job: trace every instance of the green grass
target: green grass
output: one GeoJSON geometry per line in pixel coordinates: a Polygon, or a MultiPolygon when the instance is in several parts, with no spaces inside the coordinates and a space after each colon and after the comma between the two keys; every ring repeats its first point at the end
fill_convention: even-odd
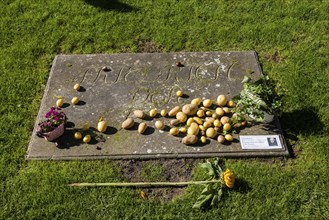
{"type": "MultiPolygon", "coordinates": [[[[58,1],[1,0],[0,5],[0,179],[0,219],[220,219],[329,219],[329,161],[329,91],[328,87],[329,77],[329,1],[309,1],[268,0],[260,1],[191,0],[181,1],[151,1],[141,0],[131,1],[82,0],[58,1]],[[111,161],[77,161],[69,162],[47,161],[28,161],[24,158],[52,61],[55,55],[60,53],[71,54],[132,52],[143,52],[148,42],[155,48],[164,52],[183,51],[211,51],[256,50],[263,66],[263,71],[276,80],[284,93],[284,113],[281,119],[287,140],[298,153],[296,158],[270,163],[257,159],[239,160],[224,159],[225,167],[230,167],[237,175],[239,184],[236,190],[227,193],[217,208],[206,211],[190,210],[202,189],[198,186],[188,186],[184,194],[168,202],[153,198],[142,200],[135,189],[103,188],[68,188],[66,184],[76,182],[124,181],[119,168],[111,161]]],[[[162,167],[155,167],[152,179],[161,179],[162,167]]],[[[195,168],[193,179],[202,179],[204,174],[200,168],[195,168]]],[[[146,176],[151,174],[152,168],[147,166],[141,173],[146,176]]]]}

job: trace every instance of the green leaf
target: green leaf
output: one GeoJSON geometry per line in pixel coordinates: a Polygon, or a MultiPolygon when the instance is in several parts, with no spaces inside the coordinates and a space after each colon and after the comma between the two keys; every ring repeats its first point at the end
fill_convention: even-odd
{"type": "Polygon", "coordinates": [[[212,177],[215,175],[215,172],[212,165],[209,161],[206,162],[201,164],[201,167],[207,169],[208,175],[212,177]]]}
{"type": "Polygon", "coordinates": [[[213,198],[217,193],[216,190],[215,190],[208,185],[208,186],[205,187],[201,194],[198,198],[194,205],[193,204],[193,208],[202,209],[200,208],[205,208],[210,205],[211,205],[213,198]]]}

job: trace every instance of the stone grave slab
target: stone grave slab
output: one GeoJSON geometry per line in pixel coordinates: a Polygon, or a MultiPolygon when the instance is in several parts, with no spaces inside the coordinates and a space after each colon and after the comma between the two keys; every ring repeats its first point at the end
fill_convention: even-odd
{"type": "Polygon", "coordinates": [[[177,158],[228,157],[289,156],[288,151],[277,119],[271,124],[261,124],[244,129],[238,134],[234,134],[234,141],[229,144],[220,144],[214,140],[204,144],[198,143],[193,146],[187,146],[181,143],[181,137],[176,137],[169,134],[168,127],[162,131],[154,129],[154,121],[163,120],[168,126],[170,118],[159,117],[154,119],[150,118],[144,119],[149,126],[145,134],[141,135],[137,131],[137,126],[142,120],[136,119],[136,125],[130,130],[121,129],[122,122],[128,117],[133,116],[133,111],[139,109],[148,112],[153,108],[170,110],[173,106],[187,104],[195,97],[214,99],[220,94],[224,94],[231,98],[239,93],[242,87],[241,82],[245,74],[251,74],[252,78],[257,79],[263,74],[256,53],[252,51],[244,52],[190,52],[168,53],[114,54],[74,55],[57,55],[53,62],[49,77],[28,149],[27,159],[36,160],[102,159],[100,158],[122,159],[177,158]],[[63,96],[65,101],[62,110],[66,113],[69,123],[63,136],[56,141],[58,145],[36,136],[36,130],[39,122],[44,120],[44,115],[56,102],[56,96],[63,96]],[[242,149],[240,141],[240,135],[278,135],[283,147],[272,149],[242,149]],[[92,128],[91,132],[98,134],[95,130],[99,117],[103,117],[107,121],[108,129],[104,134],[99,135],[88,144],[83,143],[73,138],[74,132],[82,128],[84,123],[89,122],[92,128]],[[78,96],[81,101],[76,105],[70,104],[73,96],[78,96]],[[178,89],[184,91],[184,97],[177,97],[175,93],[178,89]],[[76,91],[73,87],[75,83],[81,83],[81,91],[76,91]]]}

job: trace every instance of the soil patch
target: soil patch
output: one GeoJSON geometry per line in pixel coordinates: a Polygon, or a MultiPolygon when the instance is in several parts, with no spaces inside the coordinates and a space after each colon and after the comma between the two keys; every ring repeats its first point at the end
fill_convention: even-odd
{"type": "MultiPolygon", "coordinates": [[[[160,159],[158,160],[123,160],[117,162],[118,166],[121,170],[121,173],[127,182],[148,182],[152,181],[171,182],[175,182],[190,181],[192,178],[192,171],[202,159],[160,159]],[[152,168],[157,174],[157,176],[153,176],[151,172],[150,174],[149,179],[147,175],[148,171],[152,172],[152,168]],[[154,180],[155,177],[158,180],[154,180]]],[[[145,188],[139,189],[144,192],[146,197],[159,199],[163,200],[168,201],[172,199],[177,196],[181,195],[184,191],[185,187],[154,187],[150,188],[145,188]]]]}

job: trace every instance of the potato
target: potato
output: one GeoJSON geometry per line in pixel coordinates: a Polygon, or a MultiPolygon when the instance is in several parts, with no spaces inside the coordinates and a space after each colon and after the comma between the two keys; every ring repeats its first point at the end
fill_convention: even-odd
{"type": "Polygon", "coordinates": [[[179,127],[179,132],[184,133],[188,132],[187,131],[187,128],[185,127],[181,127],[180,129],[179,127]]]}
{"type": "Polygon", "coordinates": [[[58,107],[62,107],[64,103],[64,102],[63,98],[61,98],[57,100],[56,103],[57,108],[58,107]]]}
{"type": "Polygon", "coordinates": [[[217,132],[213,129],[215,128],[210,127],[208,128],[207,128],[206,132],[206,136],[210,138],[214,138],[217,134],[217,132]]]}
{"type": "Polygon", "coordinates": [[[206,116],[205,121],[213,123],[215,120],[215,119],[211,117],[207,117],[206,116]]]}
{"type": "Polygon", "coordinates": [[[226,134],[225,137],[226,140],[231,142],[232,140],[233,142],[233,136],[230,134],[226,134]]]}
{"type": "Polygon", "coordinates": [[[193,122],[192,122],[190,127],[188,128],[187,133],[190,135],[196,135],[198,134],[200,129],[199,130],[199,125],[197,123],[193,122]]]}
{"type": "Polygon", "coordinates": [[[222,116],[224,117],[221,117],[220,122],[223,124],[230,123],[231,121],[232,120],[228,117],[226,116],[222,116]]]}
{"type": "Polygon", "coordinates": [[[161,116],[164,117],[168,115],[166,114],[168,114],[166,109],[162,109],[160,113],[161,116]]]}
{"type": "Polygon", "coordinates": [[[89,143],[91,140],[91,136],[90,135],[86,135],[83,139],[84,144],[85,143],[89,143]]]}
{"type": "Polygon", "coordinates": [[[176,92],[176,96],[181,97],[183,96],[183,91],[179,90],[176,92]]]}
{"type": "Polygon", "coordinates": [[[179,129],[175,127],[174,127],[170,129],[169,132],[171,135],[175,136],[179,134],[179,129]]]}
{"type": "Polygon", "coordinates": [[[157,109],[151,109],[149,113],[150,117],[155,117],[157,114],[157,109]]]}
{"type": "Polygon", "coordinates": [[[78,97],[73,97],[71,101],[73,105],[74,104],[75,105],[79,103],[79,101],[80,101],[78,97]]]}
{"type": "Polygon", "coordinates": [[[211,111],[206,111],[206,116],[212,116],[213,112],[211,111]]]}
{"type": "Polygon", "coordinates": [[[230,113],[230,108],[226,107],[223,107],[223,109],[226,114],[230,113]]]}
{"type": "Polygon", "coordinates": [[[231,100],[227,102],[227,106],[230,107],[234,107],[235,105],[234,101],[231,100]]]}
{"type": "Polygon", "coordinates": [[[90,126],[90,124],[88,122],[84,124],[82,128],[83,131],[85,131],[89,130],[90,126]]]}
{"type": "Polygon", "coordinates": [[[134,126],[134,120],[131,118],[127,118],[122,124],[122,128],[127,129],[128,129],[134,126]]]}
{"type": "Polygon", "coordinates": [[[212,103],[213,105],[212,100],[208,99],[205,99],[203,102],[203,106],[207,108],[211,107],[212,103]]]}
{"type": "Polygon", "coordinates": [[[196,143],[198,139],[196,135],[187,135],[189,136],[185,136],[182,140],[182,143],[188,145],[192,145],[196,143]]]}
{"type": "Polygon", "coordinates": [[[201,131],[205,131],[206,129],[203,125],[199,125],[200,132],[201,131]]]}
{"type": "Polygon", "coordinates": [[[156,121],[155,123],[155,127],[160,130],[164,129],[165,128],[165,124],[161,121],[156,121]]]}
{"type": "Polygon", "coordinates": [[[181,109],[180,106],[175,106],[174,108],[169,111],[168,116],[171,117],[176,116],[176,115],[180,110],[181,109]]]}
{"type": "Polygon", "coordinates": [[[135,110],[134,113],[134,115],[138,118],[142,119],[145,118],[146,114],[141,110],[135,110]]]}
{"type": "Polygon", "coordinates": [[[217,107],[215,111],[217,115],[222,116],[226,113],[225,112],[222,108],[218,107],[218,109],[217,107]]]}
{"type": "Polygon", "coordinates": [[[138,132],[141,134],[143,134],[147,128],[148,127],[146,123],[144,122],[143,122],[139,124],[138,128],[138,132]]]}
{"type": "Polygon", "coordinates": [[[220,106],[225,106],[227,103],[227,99],[225,95],[219,95],[217,98],[217,104],[220,106]]]}
{"type": "Polygon", "coordinates": [[[182,112],[189,116],[191,116],[195,115],[198,109],[197,105],[193,104],[187,104],[182,107],[182,112]]]}
{"type": "Polygon", "coordinates": [[[207,140],[205,136],[201,136],[200,140],[201,140],[202,143],[206,143],[207,140]]]}
{"type": "Polygon", "coordinates": [[[204,117],[205,114],[204,110],[200,109],[199,109],[196,114],[197,114],[198,117],[204,117]]]}
{"type": "Polygon", "coordinates": [[[207,121],[203,123],[203,126],[206,128],[208,128],[212,126],[212,123],[208,121],[207,121]]]}
{"type": "Polygon", "coordinates": [[[217,138],[217,141],[220,143],[224,143],[225,141],[225,137],[223,135],[219,135],[217,138]]]}
{"type": "Polygon", "coordinates": [[[201,99],[200,98],[196,98],[192,100],[191,103],[192,104],[197,105],[195,106],[199,106],[201,103],[201,99]]]}
{"type": "Polygon", "coordinates": [[[194,119],[193,118],[189,118],[186,123],[187,126],[190,126],[193,121],[194,123],[194,119]]]}
{"type": "Polygon", "coordinates": [[[204,124],[203,123],[202,119],[201,119],[197,117],[193,117],[193,120],[200,125],[204,124]]]}
{"type": "Polygon", "coordinates": [[[80,85],[81,84],[77,83],[74,85],[74,89],[78,91],[80,90],[80,85]]]}
{"type": "Polygon", "coordinates": [[[219,119],[216,119],[213,123],[214,126],[217,127],[221,127],[222,124],[221,123],[219,119]]]}
{"type": "Polygon", "coordinates": [[[223,126],[223,130],[225,131],[229,131],[231,129],[231,125],[229,123],[225,123],[223,126]]]}
{"type": "Polygon", "coordinates": [[[182,112],[178,112],[176,115],[176,119],[177,119],[181,122],[186,122],[187,118],[187,115],[186,114],[182,112]]]}
{"type": "Polygon", "coordinates": [[[74,138],[77,139],[77,140],[82,138],[82,134],[79,132],[75,132],[74,134],[74,138]]]}
{"type": "Polygon", "coordinates": [[[97,125],[97,130],[102,133],[106,131],[107,127],[107,125],[105,121],[103,120],[101,121],[99,121],[97,125]]]}
{"type": "Polygon", "coordinates": [[[170,124],[173,126],[175,126],[181,123],[178,119],[174,119],[170,121],[170,124]]]}

